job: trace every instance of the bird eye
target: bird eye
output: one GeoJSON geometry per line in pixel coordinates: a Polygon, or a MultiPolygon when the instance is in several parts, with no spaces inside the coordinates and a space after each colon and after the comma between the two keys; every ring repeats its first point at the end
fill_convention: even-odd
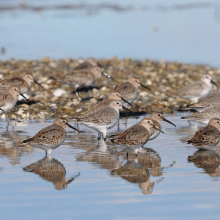
{"type": "Polygon", "coordinates": [[[117,106],[118,105],[121,103],[117,102],[117,106]]]}
{"type": "Polygon", "coordinates": [[[118,92],[116,95],[119,96],[118,92]]]}
{"type": "Polygon", "coordinates": [[[150,121],[147,122],[150,123],[150,121]]]}
{"type": "Polygon", "coordinates": [[[219,121],[216,122],[219,123],[219,121]]]}
{"type": "Polygon", "coordinates": [[[65,122],[67,121],[63,120],[64,123],[67,123],[65,122]]]}
{"type": "Polygon", "coordinates": [[[138,80],[135,80],[135,82],[138,82],[138,80]]]}
{"type": "Polygon", "coordinates": [[[204,138],[201,139],[204,140],[204,138]]]}
{"type": "Polygon", "coordinates": [[[161,116],[159,113],[158,116],[161,116]]]}

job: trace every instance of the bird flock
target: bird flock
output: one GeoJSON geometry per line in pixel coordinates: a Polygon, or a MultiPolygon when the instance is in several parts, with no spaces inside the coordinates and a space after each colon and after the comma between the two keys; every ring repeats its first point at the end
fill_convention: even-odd
{"type": "MultiPolygon", "coordinates": [[[[77,124],[82,124],[98,132],[98,140],[103,139],[105,142],[108,138],[114,145],[127,146],[127,159],[129,156],[129,152],[132,151],[137,155],[142,147],[149,141],[154,140],[162,131],[161,121],[164,121],[176,127],[176,125],[164,117],[161,112],[153,112],[149,118],[144,118],[140,121],[124,131],[109,136],[107,131],[119,123],[120,115],[120,111],[123,107],[127,112],[133,105],[133,101],[138,97],[139,87],[142,87],[150,92],[152,90],[147,86],[142,84],[137,76],[133,75],[128,78],[127,81],[121,83],[112,88],[112,92],[104,99],[93,106],[85,112],[80,115],[75,115],[71,120],[77,124]]],[[[189,100],[189,104],[185,110],[195,110],[198,112],[193,115],[182,117],[182,119],[208,124],[208,125],[197,131],[191,139],[186,142],[191,144],[195,147],[201,149],[211,149],[219,143],[220,139],[220,91],[216,90],[212,91],[212,84],[217,85],[212,79],[211,75],[203,75],[200,80],[186,86],[177,91],[173,92],[171,96],[189,100]]],[[[106,77],[110,80],[116,81],[114,78],[103,71],[103,67],[92,58],[90,58],[75,68],[74,71],[60,77],[54,78],[52,75],[50,78],[60,83],[64,83],[74,87],[77,99],[81,100],[78,88],[90,86],[95,83],[98,78],[102,76],[106,77]]],[[[44,128],[31,138],[23,141],[23,143],[45,150],[47,155],[50,155],[52,151],[61,145],[65,141],[66,135],[66,127],[70,127],[80,134],[81,131],[69,124],[66,118],[60,116],[55,119],[52,125],[44,128]]],[[[24,95],[30,88],[33,82],[42,87],[34,78],[31,73],[25,73],[22,77],[0,80],[0,111],[5,114],[8,121],[7,113],[16,106],[19,94],[26,99],[24,95]]]]}

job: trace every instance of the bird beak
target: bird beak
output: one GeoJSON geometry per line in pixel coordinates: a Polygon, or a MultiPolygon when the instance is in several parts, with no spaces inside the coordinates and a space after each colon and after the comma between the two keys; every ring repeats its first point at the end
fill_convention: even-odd
{"type": "Polygon", "coordinates": [[[141,82],[140,85],[144,88],[149,89],[147,90],[151,91],[151,89],[143,84],[141,82]]]}
{"type": "Polygon", "coordinates": [[[21,92],[20,94],[27,102],[28,100],[21,92]]]}
{"type": "Polygon", "coordinates": [[[211,83],[215,85],[217,87],[219,86],[212,80],[211,79],[211,83]]]}
{"type": "Polygon", "coordinates": [[[133,111],[129,109],[122,105],[122,108],[127,111],[130,112],[135,113],[133,111]]]}
{"type": "Polygon", "coordinates": [[[35,83],[44,89],[45,89],[42,85],[35,80],[34,81],[35,83]]]}
{"type": "Polygon", "coordinates": [[[67,122],[67,126],[80,133],[80,131],[74,127],[72,126],[68,123],[67,122]]]}
{"type": "Polygon", "coordinates": [[[114,79],[109,75],[106,73],[102,72],[102,75],[106,77],[111,79],[112,80],[114,79]]]}
{"type": "Polygon", "coordinates": [[[127,103],[128,104],[133,107],[133,105],[121,96],[120,97],[122,100],[123,101],[127,103]]]}
{"type": "Polygon", "coordinates": [[[165,133],[153,124],[153,128],[154,128],[164,134],[165,133]]]}
{"type": "Polygon", "coordinates": [[[171,124],[176,127],[176,125],[170,121],[163,117],[162,116],[163,121],[165,121],[171,124]]]}

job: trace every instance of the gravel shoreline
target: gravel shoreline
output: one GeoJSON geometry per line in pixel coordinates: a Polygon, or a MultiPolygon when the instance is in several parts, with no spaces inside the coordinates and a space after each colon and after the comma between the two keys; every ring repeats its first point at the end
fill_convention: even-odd
{"type": "MultiPolygon", "coordinates": [[[[211,74],[216,83],[220,85],[220,69],[215,69],[209,66],[199,65],[193,65],[162,61],[158,62],[151,60],[146,60],[140,61],[128,58],[123,60],[117,58],[96,60],[104,67],[103,70],[113,77],[115,81],[102,77],[99,78],[92,88],[86,89],[81,89],[80,94],[84,100],[80,102],[77,100],[75,94],[73,93],[74,87],[56,82],[49,78],[51,76],[55,77],[64,75],[74,70],[77,65],[84,61],[80,59],[70,59],[54,60],[50,58],[43,58],[45,59],[35,61],[23,60],[14,60],[0,61],[0,79],[4,79],[16,76],[21,76],[24,72],[28,72],[32,73],[37,81],[42,84],[45,90],[34,83],[28,93],[29,101],[27,104],[24,100],[19,101],[17,106],[8,114],[10,118],[21,120],[28,120],[45,118],[47,119],[56,117],[61,115],[70,118],[74,115],[77,115],[88,109],[99,100],[107,96],[119,82],[123,82],[131,75],[136,75],[140,78],[141,82],[151,88],[151,92],[140,87],[140,92],[138,97],[134,102],[134,112],[150,113],[153,111],[160,111],[166,113],[172,113],[181,108],[186,106],[188,101],[180,100],[169,96],[174,91],[199,79],[204,74],[211,74]]],[[[4,114],[0,117],[4,118],[4,114]]]]}

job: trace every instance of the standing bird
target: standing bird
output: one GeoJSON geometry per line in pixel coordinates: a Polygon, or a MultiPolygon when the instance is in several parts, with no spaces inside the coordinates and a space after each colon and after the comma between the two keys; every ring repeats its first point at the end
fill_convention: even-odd
{"type": "Polygon", "coordinates": [[[89,115],[96,112],[101,109],[104,108],[110,104],[108,103],[110,103],[115,100],[116,101],[123,101],[129,105],[132,106],[134,106],[125,99],[118,93],[113,91],[110,95],[103,100],[92,106],[92,108],[88,110],[80,116],[78,118],[86,116],[84,115],[89,115]]]}
{"type": "Polygon", "coordinates": [[[81,117],[74,117],[75,120],[76,118],[76,123],[80,123],[85,125],[98,131],[99,135],[98,139],[100,139],[102,135],[105,141],[106,139],[107,130],[113,127],[118,123],[119,117],[119,109],[123,108],[122,107],[122,103],[119,101],[112,100],[106,107],[105,107],[98,110],[93,113],[80,116],[81,117]]]}
{"type": "Polygon", "coordinates": [[[165,121],[171,124],[176,127],[176,125],[170,121],[165,118],[164,118],[162,114],[157,112],[153,112],[150,117],[150,118],[153,122],[154,124],[158,129],[152,128],[154,127],[150,128],[151,132],[151,134],[149,140],[149,141],[155,139],[160,133],[159,129],[160,131],[161,129],[161,123],[159,122],[164,121],[165,121]]]}
{"type": "Polygon", "coordinates": [[[34,147],[39,148],[45,150],[47,155],[50,155],[52,151],[52,150],[57,148],[65,141],[66,137],[66,132],[65,128],[68,127],[69,127],[79,132],[76,128],[72,127],[64,117],[59,117],[54,120],[53,124],[42,129],[34,136],[31,138],[23,141],[23,143],[27,143],[34,147]]]}
{"type": "Polygon", "coordinates": [[[213,148],[219,143],[220,139],[220,131],[218,130],[220,127],[220,119],[218,118],[214,118],[210,120],[207,126],[203,127],[203,128],[196,132],[192,139],[187,142],[189,144],[191,143],[193,146],[199,149],[207,149],[209,150],[213,148]]]}
{"type": "Polygon", "coordinates": [[[144,118],[139,122],[134,125],[123,132],[118,134],[112,135],[109,138],[112,143],[122,145],[127,147],[127,159],[128,157],[128,148],[136,150],[135,151],[135,153],[137,157],[138,149],[141,147],[148,141],[151,135],[151,128],[153,128],[157,129],[161,132],[162,132],[160,129],[155,126],[153,121],[149,118],[144,118]]]}
{"type": "Polygon", "coordinates": [[[16,104],[18,99],[18,95],[20,95],[27,100],[25,96],[20,92],[19,88],[15,87],[12,86],[11,88],[10,86],[8,90],[0,91],[0,110],[4,113],[8,113],[16,104]]]}
{"type": "Polygon", "coordinates": [[[40,84],[35,80],[34,79],[32,74],[28,73],[27,72],[24,76],[20,77],[16,77],[8,79],[2,80],[0,82],[0,91],[2,91],[6,90],[10,87],[17,87],[20,91],[23,95],[23,93],[27,93],[30,88],[32,84],[32,82],[36,82],[35,83],[43,88],[41,84],[40,84]]]}
{"type": "Polygon", "coordinates": [[[216,83],[213,81],[211,76],[209,75],[203,75],[200,80],[193,83],[189,85],[184,87],[173,94],[172,95],[174,96],[181,97],[185,99],[189,99],[192,102],[198,102],[199,99],[206,96],[210,93],[212,86],[212,84],[216,85],[218,87],[216,83]]]}
{"type": "Polygon", "coordinates": [[[105,73],[104,73],[97,67],[92,67],[94,68],[86,69],[74,70],[74,71],[68,74],[61,77],[56,77],[58,78],[49,77],[52,79],[59,82],[64,83],[75,86],[75,92],[78,99],[80,98],[78,93],[77,90],[80,87],[88,87],[92,85],[101,75],[103,75],[109,78],[111,78],[110,76],[105,73]]]}
{"type": "Polygon", "coordinates": [[[132,76],[126,81],[128,82],[121,83],[116,86],[114,90],[115,91],[119,93],[125,99],[131,103],[135,100],[138,95],[138,87],[141,86],[151,91],[150,88],[149,88],[141,83],[138,77],[134,76],[132,76]]]}

